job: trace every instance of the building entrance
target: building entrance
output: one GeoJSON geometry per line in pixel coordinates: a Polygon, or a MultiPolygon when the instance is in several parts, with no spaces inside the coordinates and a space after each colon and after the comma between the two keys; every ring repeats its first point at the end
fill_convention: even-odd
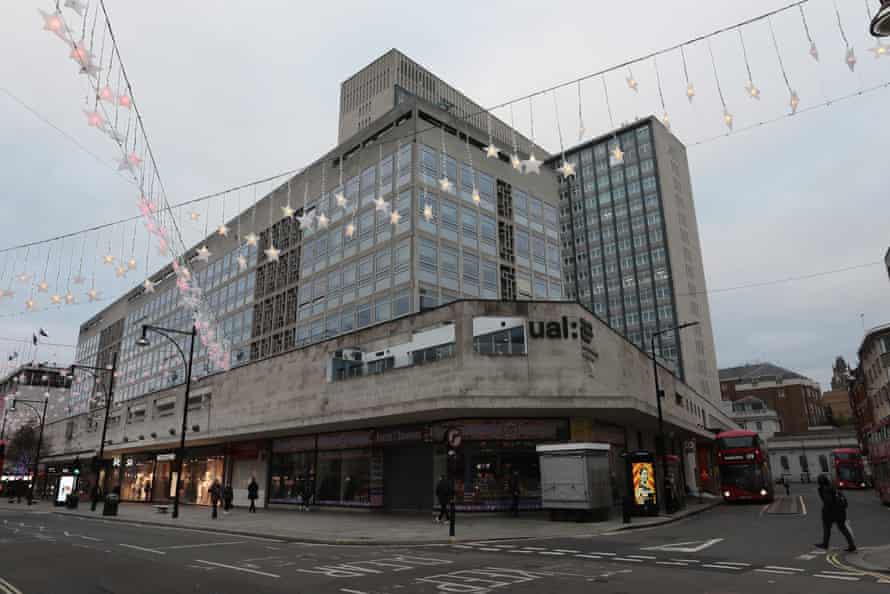
{"type": "Polygon", "coordinates": [[[384,448],[384,483],[383,496],[385,509],[396,510],[425,511],[433,508],[435,477],[433,473],[433,447],[428,444],[418,444],[384,448]]]}

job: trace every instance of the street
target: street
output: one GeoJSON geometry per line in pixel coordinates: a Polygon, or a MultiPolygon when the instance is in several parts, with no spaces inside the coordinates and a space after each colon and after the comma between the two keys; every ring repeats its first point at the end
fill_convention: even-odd
{"type": "MultiPolygon", "coordinates": [[[[781,498],[773,505],[724,505],[699,515],[659,527],[609,533],[595,537],[473,542],[419,546],[371,545],[333,546],[114,522],[56,514],[43,507],[38,511],[0,509],[0,593],[53,594],[191,592],[222,593],[264,592],[360,594],[458,592],[480,594],[491,592],[588,592],[595,582],[597,592],[615,593],[688,592],[735,593],[786,592],[791,593],[886,592],[890,584],[877,573],[858,571],[843,564],[842,540],[836,532],[828,555],[813,546],[820,534],[819,505],[814,486],[794,487],[791,498],[781,498]]],[[[860,548],[885,544],[890,513],[870,492],[847,492],[850,519],[860,548]]]]}

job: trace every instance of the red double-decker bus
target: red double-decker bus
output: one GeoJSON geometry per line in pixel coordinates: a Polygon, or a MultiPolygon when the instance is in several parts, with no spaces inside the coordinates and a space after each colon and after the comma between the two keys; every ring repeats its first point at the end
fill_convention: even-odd
{"type": "Polygon", "coordinates": [[[832,465],[832,475],[835,485],[839,489],[865,489],[867,486],[865,475],[863,458],[860,451],[855,448],[842,448],[831,451],[832,465]]]}
{"type": "Polygon", "coordinates": [[[720,475],[721,492],[726,501],[758,501],[771,502],[774,498],[774,488],[766,446],[755,431],[735,430],[717,434],[717,459],[720,475]]]}

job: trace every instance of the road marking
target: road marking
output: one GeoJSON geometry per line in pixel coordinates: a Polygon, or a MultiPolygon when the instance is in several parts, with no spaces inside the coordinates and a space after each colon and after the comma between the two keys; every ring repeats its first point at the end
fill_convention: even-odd
{"type": "Polygon", "coordinates": [[[537,547],[525,546],[527,547],[523,547],[523,549],[533,551],[542,551],[547,549],[543,547],[537,547]]]}
{"type": "Polygon", "coordinates": [[[527,554],[531,554],[536,552],[537,551],[529,550],[511,550],[511,552],[518,553],[527,554]]]}
{"type": "Polygon", "coordinates": [[[632,558],[648,560],[654,560],[657,558],[653,556],[639,555],[628,555],[628,557],[632,558]]]}
{"type": "Polygon", "coordinates": [[[159,555],[164,555],[167,554],[163,551],[155,549],[147,548],[134,545],[125,544],[121,543],[119,546],[151,553],[159,555]]]}
{"type": "Polygon", "coordinates": [[[83,535],[79,535],[79,537],[83,539],[97,542],[101,542],[102,540],[103,539],[83,535]]]}
{"type": "Polygon", "coordinates": [[[603,558],[601,557],[596,555],[582,554],[576,554],[575,557],[600,560],[603,558]]]}
{"type": "Polygon", "coordinates": [[[582,552],[578,550],[564,549],[553,549],[554,551],[563,553],[576,554],[582,552]]]}
{"type": "Polygon", "coordinates": [[[671,561],[656,561],[655,563],[660,565],[677,566],[681,566],[685,567],[689,565],[687,563],[671,561]]]}
{"type": "Polygon", "coordinates": [[[700,560],[682,559],[671,559],[671,561],[687,563],[700,563],[700,560]]]}
{"type": "Polygon", "coordinates": [[[196,559],[195,561],[199,563],[203,563],[208,565],[220,567],[253,574],[276,578],[280,578],[279,575],[236,566],[229,565],[205,560],[196,559]]]}
{"type": "Polygon", "coordinates": [[[765,566],[766,569],[780,570],[784,571],[799,572],[804,572],[805,570],[803,569],[791,567],[777,566],[765,566]]]}
{"type": "Polygon", "coordinates": [[[723,538],[716,538],[714,539],[673,543],[650,547],[645,547],[640,550],[658,550],[674,552],[682,552],[697,553],[718,543],[724,540],[723,538]]]}
{"type": "Polygon", "coordinates": [[[10,594],[22,594],[22,592],[3,578],[0,578],[0,587],[2,587],[10,594]]]}
{"type": "Polygon", "coordinates": [[[452,548],[463,549],[474,549],[474,547],[466,545],[452,545],[452,548]]]}
{"type": "Polygon", "coordinates": [[[615,557],[616,553],[610,552],[604,552],[590,551],[587,553],[595,555],[611,556],[615,557]]]}
{"type": "Polygon", "coordinates": [[[774,570],[766,569],[755,569],[754,571],[756,572],[773,574],[782,575],[795,575],[794,573],[790,572],[774,570]]]}
{"type": "Polygon", "coordinates": [[[823,570],[819,573],[846,576],[858,576],[862,574],[846,571],[833,571],[823,570]]]}
{"type": "Polygon", "coordinates": [[[749,567],[750,563],[733,562],[727,561],[717,561],[714,563],[725,565],[736,566],[745,567],[749,567]]]}
{"type": "Polygon", "coordinates": [[[510,544],[497,544],[492,546],[504,549],[509,549],[516,548],[516,545],[510,544]]]}
{"type": "Polygon", "coordinates": [[[802,511],[802,515],[806,516],[807,514],[807,509],[804,500],[803,495],[799,496],[800,500],[800,503],[802,511]]]}
{"type": "Polygon", "coordinates": [[[502,550],[497,548],[489,547],[478,547],[476,550],[488,552],[502,552],[502,550]]]}
{"type": "Polygon", "coordinates": [[[859,581],[860,578],[856,577],[839,576],[835,575],[819,574],[814,574],[814,577],[818,577],[828,579],[840,580],[845,581],[859,581]]]}
{"type": "Polygon", "coordinates": [[[715,564],[702,564],[701,567],[716,568],[734,570],[742,570],[743,567],[715,564]]]}
{"type": "Polygon", "coordinates": [[[230,542],[206,543],[195,544],[179,545],[163,547],[166,549],[173,550],[181,549],[194,548],[217,546],[233,545],[238,544],[243,544],[244,541],[232,541],[230,542]]]}
{"type": "Polygon", "coordinates": [[[363,591],[345,588],[341,588],[339,592],[342,592],[350,594],[370,594],[370,593],[363,591]]]}
{"type": "Polygon", "coordinates": [[[801,560],[805,561],[809,561],[816,558],[819,555],[809,554],[803,554],[798,556],[795,558],[801,560]]]}
{"type": "Polygon", "coordinates": [[[619,561],[628,562],[643,563],[643,560],[630,558],[622,557],[613,557],[612,560],[619,561]]]}
{"type": "Polygon", "coordinates": [[[540,551],[539,554],[544,555],[557,556],[561,556],[565,555],[565,553],[554,551],[540,551]]]}

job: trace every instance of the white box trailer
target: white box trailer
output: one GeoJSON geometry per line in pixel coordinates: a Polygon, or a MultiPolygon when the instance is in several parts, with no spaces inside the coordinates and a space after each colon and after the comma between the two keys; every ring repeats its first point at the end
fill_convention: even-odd
{"type": "Polygon", "coordinates": [[[540,459],[541,479],[542,507],[551,511],[551,516],[555,519],[606,519],[612,504],[612,490],[609,457],[610,444],[604,443],[593,443],[585,442],[544,445],[535,446],[540,459]]]}

